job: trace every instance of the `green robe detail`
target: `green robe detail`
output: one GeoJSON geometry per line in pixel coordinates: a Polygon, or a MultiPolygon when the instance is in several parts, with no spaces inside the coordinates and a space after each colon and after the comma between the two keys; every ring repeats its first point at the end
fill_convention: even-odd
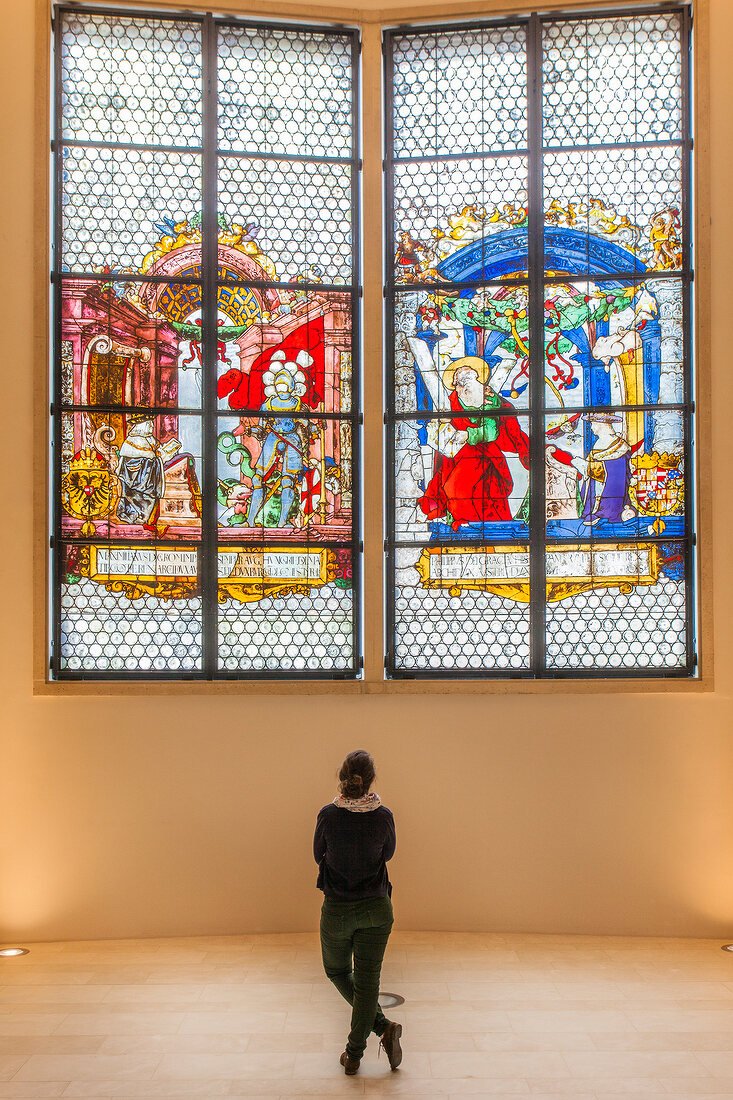
{"type": "MultiPolygon", "coordinates": [[[[471,445],[494,442],[498,438],[499,428],[496,418],[481,417],[476,424],[472,424],[467,428],[468,442],[471,445]]],[[[494,394],[489,396],[482,407],[484,409],[496,408],[502,403],[498,395],[494,394]]],[[[471,409],[460,402],[461,406],[471,412],[471,409]]]]}

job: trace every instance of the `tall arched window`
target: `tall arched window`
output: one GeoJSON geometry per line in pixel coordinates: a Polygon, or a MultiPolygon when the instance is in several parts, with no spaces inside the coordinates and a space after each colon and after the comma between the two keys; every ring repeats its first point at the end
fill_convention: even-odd
{"type": "Polygon", "coordinates": [[[360,666],[358,607],[358,342],[354,340],[359,291],[357,203],[356,31],[258,24],[194,15],[105,14],[77,7],[56,9],[55,231],[54,588],[52,667],[57,678],[355,676],[360,666]]]}
{"type": "Polygon", "coordinates": [[[393,676],[689,676],[695,668],[691,451],[689,136],[688,10],[677,6],[643,13],[542,16],[469,25],[401,29],[387,34],[388,296],[390,323],[387,375],[390,473],[388,532],[388,672],[393,676]]]}

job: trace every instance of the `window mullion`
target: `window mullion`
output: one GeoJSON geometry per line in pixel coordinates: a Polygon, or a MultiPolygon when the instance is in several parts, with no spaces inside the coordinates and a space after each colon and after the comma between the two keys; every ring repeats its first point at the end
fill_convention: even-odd
{"type": "Polygon", "coordinates": [[[538,13],[531,15],[527,30],[528,175],[528,229],[530,418],[529,444],[530,462],[529,497],[531,504],[529,512],[530,566],[530,666],[535,675],[542,675],[546,666],[545,625],[545,545],[546,509],[544,397],[544,237],[542,102],[542,27],[538,13]]]}
{"type": "Polygon", "coordinates": [[[52,575],[53,609],[51,620],[51,649],[50,666],[53,677],[58,678],[61,667],[61,601],[59,596],[62,579],[61,561],[63,550],[60,539],[62,528],[62,412],[62,373],[60,367],[62,343],[62,292],[59,274],[62,269],[62,241],[63,161],[62,140],[63,118],[62,95],[62,55],[63,33],[62,19],[58,15],[54,21],[54,103],[53,136],[53,269],[55,281],[53,299],[53,412],[51,429],[52,455],[53,514],[52,543],[53,549],[51,565],[52,575]]]}
{"type": "Polygon", "coordinates": [[[211,14],[204,17],[202,44],[203,76],[202,161],[202,359],[203,372],[202,401],[203,477],[200,576],[202,606],[203,671],[207,679],[215,678],[218,662],[218,560],[217,461],[217,393],[216,388],[217,354],[218,237],[217,230],[217,143],[218,110],[217,69],[217,27],[211,14]]]}
{"type": "MultiPolygon", "coordinates": [[[[384,401],[384,388],[391,392],[391,342],[386,340],[387,366],[383,367],[383,313],[382,278],[387,268],[382,254],[383,194],[382,161],[382,104],[377,94],[363,96],[363,161],[362,190],[364,318],[363,357],[364,449],[370,460],[364,464],[364,571],[363,604],[368,613],[364,615],[364,676],[368,682],[382,682],[384,675],[384,508],[387,507],[387,523],[391,524],[389,504],[385,505],[383,423],[384,401]]],[[[362,29],[362,63],[363,87],[377,89],[382,82],[382,48],[381,27],[366,23],[362,29]]],[[[388,189],[386,199],[385,226],[386,256],[388,265],[392,247],[391,197],[388,189]]],[[[385,152],[388,158],[391,152],[391,136],[385,134],[385,152]]],[[[391,469],[391,444],[388,436],[387,449],[388,476],[391,469]]],[[[387,621],[387,647],[391,646],[393,626],[387,621]]],[[[389,98],[391,87],[387,78],[384,94],[389,98]]],[[[385,187],[390,188],[391,174],[387,171],[385,187]]]]}

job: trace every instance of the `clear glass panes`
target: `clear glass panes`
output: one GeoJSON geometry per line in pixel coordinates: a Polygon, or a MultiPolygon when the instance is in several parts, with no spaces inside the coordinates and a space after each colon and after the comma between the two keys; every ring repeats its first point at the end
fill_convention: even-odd
{"type": "Polygon", "coordinates": [[[251,246],[252,255],[264,270],[268,280],[337,283],[349,283],[352,276],[352,194],[350,167],[342,164],[278,161],[221,156],[219,164],[219,209],[231,222],[233,234],[251,246]]]}
{"type": "Polygon", "coordinates": [[[62,244],[61,267],[66,270],[147,272],[161,253],[196,236],[200,244],[201,178],[201,157],[194,154],[118,148],[72,147],[63,148],[62,244]]]}
{"type": "Polygon", "coordinates": [[[201,145],[201,29],[198,23],[142,17],[117,16],[113,18],[81,11],[62,12],[62,43],[61,63],[63,135],[66,139],[127,144],[197,146],[201,145]]]}
{"type": "Polygon", "coordinates": [[[306,156],[351,157],[353,141],[352,114],[352,59],[350,38],[295,30],[226,26],[219,29],[218,62],[219,106],[219,144],[220,148],[306,156]]]}
{"type": "Polygon", "coordinates": [[[545,145],[553,145],[661,141],[681,138],[681,104],[679,92],[681,71],[680,16],[676,12],[635,18],[602,18],[543,24],[543,124],[545,145]]]}
{"type": "Polygon", "coordinates": [[[524,26],[503,27],[400,37],[394,40],[394,71],[393,90],[394,112],[394,153],[396,157],[450,155],[499,149],[514,149],[526,146],[526,59],[524,26]]]}

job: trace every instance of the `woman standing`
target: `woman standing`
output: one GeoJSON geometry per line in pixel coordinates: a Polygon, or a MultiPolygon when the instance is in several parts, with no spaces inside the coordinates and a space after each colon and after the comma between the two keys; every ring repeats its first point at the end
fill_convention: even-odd
{"type": "Polygon", "coordinates": [[[319,865],[317,885],[325,894],[319,924],[324,972],[352,1007],[351,1028],[340,1062],[347,1075],[356,1075],[370,1032],[378,1035],[392,1070],[397,1069],[402,1059],[400,1040],[402,1025],[386,1020],[378,1004],[379,982],[382,962],[393,922],[391,886],[385,865],[395,851],[395,828],[392,814],[370,790],[376,774],[373,759],[365,750],[357,750],[346,757],[339,772],[340,794],[318,813],[314,842],[314,856],[319,865]]]}

